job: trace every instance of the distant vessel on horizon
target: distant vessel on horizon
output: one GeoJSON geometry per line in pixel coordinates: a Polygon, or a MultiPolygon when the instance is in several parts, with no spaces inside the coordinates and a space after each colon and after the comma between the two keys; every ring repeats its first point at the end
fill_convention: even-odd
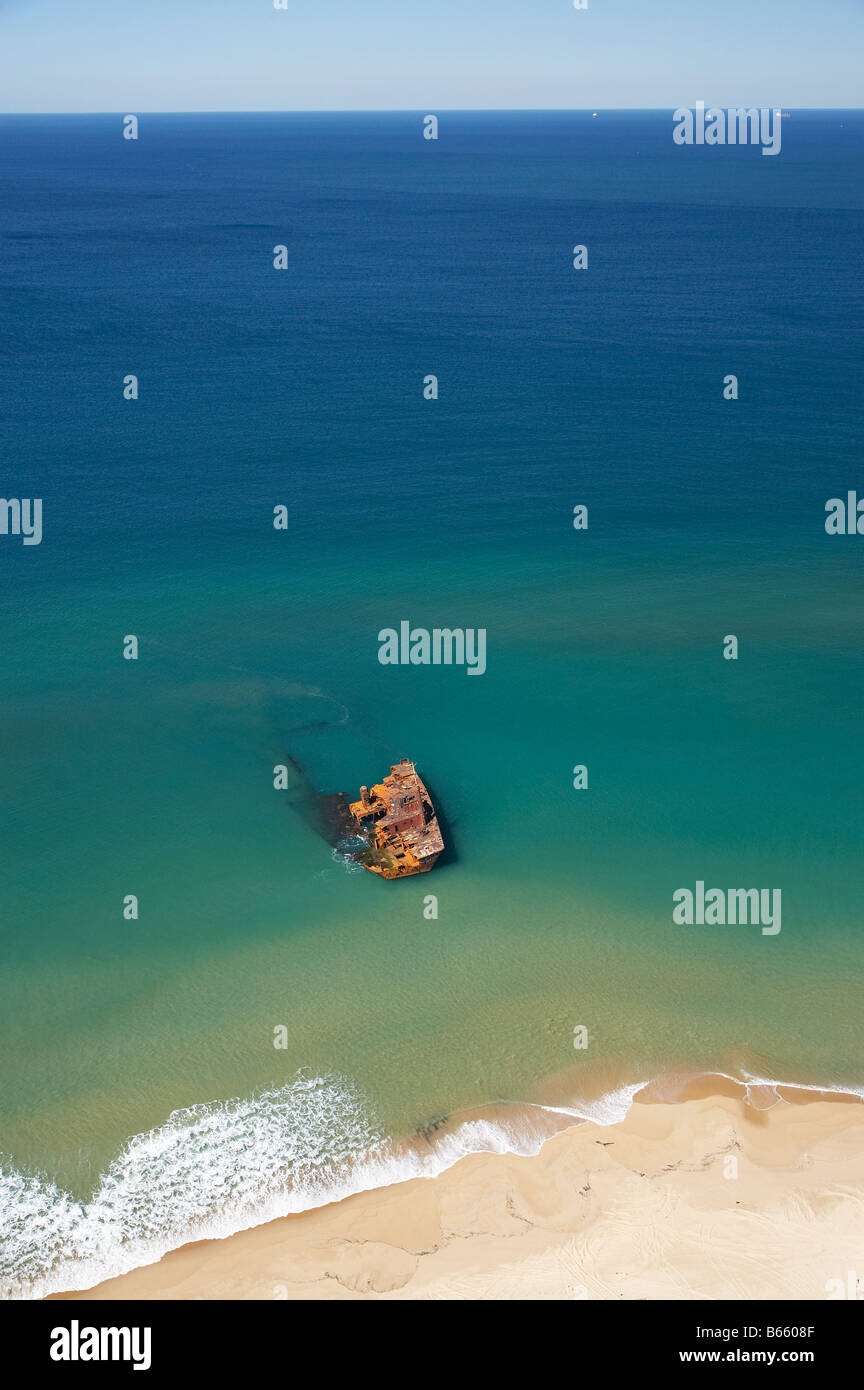
{"type": "Polygon", "coordinates": [[[387,880],[427,872],[432,869],[444,847],[443,838],[429,794],[413,763],[404,757],[400,762],[391,766],[390,774],[370,789],[361,785],[359,800],[349,804],[349,813],[370,848],[353,856],[365,867],[387,880]]]}

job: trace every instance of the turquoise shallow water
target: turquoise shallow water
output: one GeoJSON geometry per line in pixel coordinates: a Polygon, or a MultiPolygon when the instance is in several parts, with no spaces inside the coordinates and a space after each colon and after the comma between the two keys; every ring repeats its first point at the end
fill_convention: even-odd
{"type": "MultiPolygon", "coordinates": [[[[12,1289],[51,1273],[63,1288],[150,1257],[194,1231],[228,1229],[333,1192],[414,1169],[388,1142],[487,1102],[533,1100],[551,1075],[576,1112],[609,1090],[675,1069],[715,1069],[820,1085],[861,1087],[861,565],[857,538],[825,536],[824,501],[856,485],[860,342],[848,170],[860,155],[861,117],[795,113],[781,160],[683,165],[659,115],[611,116],[601,133],[578,115],[459,118],[431,173],[409,118],[155,118],[136,166],[121,166],[108,118],[71,119],[48,139],[38,122],[6,119],[3,177],[11,214],[0,263],[14,310],[6,338],[3,434],[17,494],[45,497],[45,539],[37,549],[3,538],[3,870],[0,893],[4,1278],[12,1289]],[[416,760],[446,818],[451,852],[431,876],[388,885],[338,859],[272,786],[273,767],[292,755],[320,789],[352,792],[405,754],[416,760]],[[376,633],[405,619],[422,626],[486,627],[488,671],[379,665],[376,633]],[[671,893],[700,879],[717,886],[781,888],[783,928],[675,926],[671,893]],[[566,258],[574,240],[592,245],[591,278],[580,283],[566,258]],[[284,283],[269,265],[271,245],[288,239],[295,262],[284,283]],[[141,399],[124,403],[117,384],[136,368],[141,399]],[[742,399],[724,403],[719,384],[738,371],[742,399]],[[437,371],[440,400],[422,400],[422,376],[437,371]],[[128,632],[141,636],[138,663],[120,658],[128,632]],[[724,634],[740,635],[740,660],[722,660],[724,634]],[[572,531],[572,505],[585,501],[590,530],[572,531]],[[270,525],[276,503],[289,505],[287,533],[270,525]],[[589,766],[588,790],[572,789],[574,764],[589,766]],[[137,922],[121,915],[126,893],[140,900],[137,922]]],[[[463,1133],[462,1146],[531,1142],[487,1129],[463,1133]]]]}

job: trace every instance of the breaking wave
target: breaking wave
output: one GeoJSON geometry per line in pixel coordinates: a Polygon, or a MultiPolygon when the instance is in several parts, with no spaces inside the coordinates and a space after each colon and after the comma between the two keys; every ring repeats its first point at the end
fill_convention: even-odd
{"type": "Polygon", "coordinates": [[[265,1220],[324,1202],[351,1186],[351,1173],[362,1159],[374,1161],[385,1141],[355,1089],[340,1077],[299,1077],[288,1085],[247,1098],[200,1105],[173,1112],[164,1125],[130,1140],[102,1177],[90,1201],[80,1202],[46,1178],[26,1175],[5,1164],[0,1169],[0,1290],[3,1297],[40,1297],[49,1292],[87,1287],[105,1278],[160,1259],[165,1252],[189,1240],[223,1236],[265,1220]]]}
{"type": "MultiPolygon", "coordinates": [[[[300,1077],[284,1087],[260,1092],[250,1098],[203,1104],[173,1112],[163,1125],[131,1139],[105,1172],[90,1200],[80,1201],[46,1177],[26,1174],[6,1162],[0,1165],[0,1297],[23,1300],[90,1287],[103,1280],[158,1261],[166,1252],[192,1240],[221,1238],[275,1218],[319,1206],[357,1192],[417,1177],[433,1177],[471,1152],[536,1153],[550,1135],[588,1116],[565,1108],[513,1106],[502,1118],[492,1111],[459,1119],[444,1129],[406,1144],[387,1139],[356,1087],[340,1076],[300,1077]]],[[[597,1107],[596,1119],[605,1124],[625,1115],[631,1097],[622,1093],[621,1104],[597,1107]]]]}
{"type": "MultiPolygon", "coordinates": [[[[534,1155],[550,1137],[586,1120],[605,1126],[624,1120],[636,1095],[647,1087],[659,1099],[673,1100],[695,1075],[687,1076],[647,1079],[619,1087],[590,1102],[567,1105],[499,1103],[440,1120],[410,1141],[395,1141],[384,1134],[368,1104],[351,1082],[340,1076],[298,1076],[288,1085],[246,1098],[198,1105],[173,1112],[163,1125],[131,1139],[103,1175],[91,1199],[81,1202],[46,1177],[25,1174],[10,1164],[0,1163],[0,1298],[31,1299],[89,1287],[137,1267],[157,1262],[167,1252],[193,1240],[222,1238],[273,1219],[336,1201],[349,1195],[419,1177],[432,1178],[471,1153],[534,1155]]],[[[782,1101],[775,1088],[863,1096],[852,1088],[809,1086],[712,1071],[734,1083],[757,1109],[782,1101]]]]}

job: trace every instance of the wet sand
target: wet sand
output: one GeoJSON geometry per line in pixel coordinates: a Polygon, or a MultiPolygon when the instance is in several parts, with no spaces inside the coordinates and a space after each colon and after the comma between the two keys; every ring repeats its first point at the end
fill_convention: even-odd
{"type": "Polygon", "coordinates": [[[837,1298],[864,1269],[864,1105],[854,1096],[753,1087],[748,1100],[738,1085],[713,1076],[690,1084],[675,1103],[640,1094],[624,1120],[612,1125],[580,1124],[552,1136],[534,1157],[483,1153],[467,1156],[436,1178],[410,1180],[217,1240],[188,1244],[151,1265],[67,1298],[84,1299],[813,1299],[837,1298]]]}

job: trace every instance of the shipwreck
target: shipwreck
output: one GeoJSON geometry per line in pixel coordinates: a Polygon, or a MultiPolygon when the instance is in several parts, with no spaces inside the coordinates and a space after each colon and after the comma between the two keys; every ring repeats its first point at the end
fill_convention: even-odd
{"type": "Polygon", "coordinates": [[[358,834],[367,844],[352,857],[366,868],[387,880],[427,872],[432,869],[444,848],[443,838],[430,796],[413,763],[404,757],[378,785],[360,787],[360,799],[349,804],[348,811],[358,834]]]}

